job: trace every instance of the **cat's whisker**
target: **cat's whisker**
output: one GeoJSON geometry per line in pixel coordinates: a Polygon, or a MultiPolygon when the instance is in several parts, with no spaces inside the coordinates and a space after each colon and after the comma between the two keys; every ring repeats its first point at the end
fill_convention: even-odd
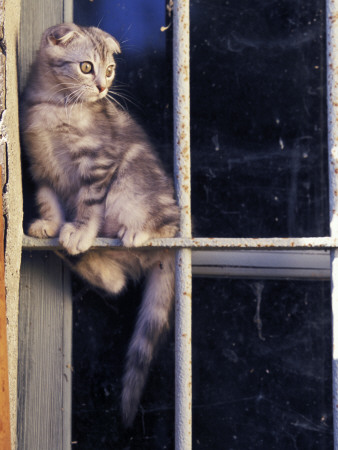
{"type": "Polygon", "coordinates": [[[57,87],[62,85],[67,86],[76,86],[80,83],[63,82],[61,82],[57,84],[56,87],[57,89],[57,87]]]}
{"type": "Polygon", "coordinates": [[[112,92],[118,92],[127,96],[125,97],[133,98],[128,88],[123,86],[118,86],[114,85],[110,87],[109,91],[112,92]]]}
{"type": "Polygon", "coordinates": [[[107,93],[107,97],[111,99],[112,100],[120,101],[116,98],[115,99],[115,94],[118,98],[119,96],[124,102],[125,107],[127,108],[126,100],[127,99],[117,93],[110,91],[107,93]]]}
{"type": "Polygon", "coordinates": [[[73,103],[75,98],[76,98],[78,93],[81,92],[82,92],[83,87],[81,86],[80,86],[69,94],[66,98],[67,99],[66,103],[73,103]]]}
{"type": "Polygon", "coordinates": [[[85,101],[84,96],[85,98],[85,94],[87,89],[83,89],[79,96],[78,97],[76,101],[78,103],[80,103],[81,110],[82,110],[82,106],[85,101]]]}
{"type": "Polygon", "coordinates": [[[75,105],[76,104],[77,104],[80,98],[81,98],[85,91],[85,89],[83,89],[83,86],[80,86],[79,88],[74,91],[68,96],[68,100],[66,106],[65,104],[67,112],[68,120],[70,120],[73,109],[75,105]],[[68,110],[68,105],[71,104],[70,110],[68,110]]]}
{"type": "MultiPolygon", "coordinates": [[[[81,89],[78,94],[74,100],[71,110],[72,111],[76,103],[77,105],[83,97],[85,93],[85,89],[81,89]]],[[[82,107],[83,100],[81,101],[81,105],[82,107]]]]}
{"type": "Polygon", "coordinates": [[[124,93],[118,92],[115,90],[111,90],[109,91],[110,95],[110,98],[114,97],[114,95],[119,97],[125,101],[126,102],[128,102],[135,106],[136,108],[141,109],[141,106],[128,95],[124,93]]]}
{"type": "MultiPolygon", "coordinates": [[[[53,97],[56,97],[58,93],[69,90],[73,87],[78,85],[74,84],[76,83],[69,83],[69,86],[59,89],[56,91],[51,93],[51,95],[48,100],[49,101],[53,99],[53,97]]],[[[63,100],[61,99],[59,99],[59,102],[63,100]]],[[[59,83],[62,84],[66,84],[64,83],[59,83]]]]}
{"type": "Polygon", "coordinates": [[[110,100],[117,104],[124,112],[126,109],[126,107],[125,107],[118,101],[112,96],[108,94],[107,94],[105,98],[107,101],[111,101],[110,100]]]}
{"type": "Polygon", "coordinates": [[[125,30],[122,35],[118,40],[123,51],[128,50],[128,49],[135,50],[135,49],[141,52],[141,48],[132,43],[133,42],[130,38],[126,37],[129,33],[132,27],[132,24],[130,24],[125,30]]]}
{"type": "Polygon", "coordinates": [[[78,83],[63,82],[59,82],[56,86],[50,88],[47,92],[50,92],[50,97],[46,100],[49,101],[53,101],[57,103],[63,103],[65,98],[62,94],[61,99],[57,94],[68,90],[69,91],[73,89],[74,87],[78,87],[78,83]]]}
{"type": "Polygon", "coordinates": [[[130,84],[129,83],[125,83],[120,81],[114,80],[114,82],[113,86],[116,87],[125,87],[130,88],[130,84]]]}
{"type": "Polygon", "coordinates": [[[122,35],[119,37],[118,38],[118,39],[121,45],[122,44],[126,42],[129,42],[130,40],[127,36],[131,29],[132,25],[133,24],[129,24],[129,26],[124,30],[122,35]]]}
{"type": "Polygon", "coordinates": [[[112,94],[115,94],[120,96],[124,96],[125,99],[129,101],[130,101],[134,100],[132,96],[128,93],[127,94],[124,90],[120,89],[113,88],[108,91],[112,94]]]}
{"type": "Polygon", "coordinates": [[[76,86],[76,84],[74,83],[67,83],[68,85],[67,87],[66,83],[59,83],[58,85],[50,89],[49,88],[49,92],[53,92],[56,93],[62,90],[65,90],[70,88],[71,87],[76,86]],[[66,86],[59,89],[57,89],[61,86],[66,86]]]}
{"type": "Polygon", "coordinates": [[[104,18],[104,16],[102,16],[98,23],[96,27],[99,28],[101,23],[104,18]]]}
{"type": "Polygon", "coordinates": [[[81,79],[80,79],[77,77],[73,76],[69,74],[64,74],[64,77],[67,78],[68,78],[75,81],[77,85],[81,84],[82,83],[81,79]]]}
{"type": "Polygon", "coordinates": [[[127,90],[129,93],[130,89],[130,84],[128,83],[118,82],[114,80],[114,81],[110,88],[111,89],[127,90]]]}
{"type": "Polygon", "coordinates": [[[72,109],[69,110],[68,106],[71,104],[73,104],[73,100],[81,89],[80,87],[70,93],[69,95],[65,97],[64,104],[68,121],[70,121],[70,118],[72,109]]]}

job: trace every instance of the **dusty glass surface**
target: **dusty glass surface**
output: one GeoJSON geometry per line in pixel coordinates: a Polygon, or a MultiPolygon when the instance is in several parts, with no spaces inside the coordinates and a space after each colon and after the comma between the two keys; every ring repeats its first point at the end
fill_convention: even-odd
{"type": "MultiPolygon", "coordinates": [[[[328,282],[251,281],[212,279],[193,279],[193,448],[207,450],[242,449],[272,450],[298,449],[329,450],[333,446],[332,424],[330,287],[328,282]]],[[[119,407],[124,358],[135,317],[140,291],[131,286],[127,293],[115,300],[100,298],[96,292],[81,290],[76,285],[74,303],[73,384],[73,439],[81,449],[131,449],[135,450],[174,449],[174,340],[172,332],[166,339],[153,365],[134,426],[131,430],[125,431],[121,424],[119,407]]]]}
{"type": "Polygon", "coordinates": [[[193,0],[191,10],[191,74],[193,209],[197,234],[211,236],[315,236],[328,234],[325,63],[325,2],[320,0],[224,1],[193,0]]]}
{"type": "MultiPolygon", "coordinates": [[[[228,0],[191,0],[191,79],[192,205],[195,236],[318,236],[328,234],[327,165],[325,79],[325,0],[228,0]]],[[[331,378],[330,286],[328,282],[298,281],[264,281],[207,279],[199,278],[193,284],[193,449],[332,449],[331,378]]],[[[127,432],[121,427],[119,407],[123,363],[140,296],[140,289],[132,286],[116,300],[89,290],[76,279],[74,285],[74,350],[73,440],[80,449],[174,449],[174,341],[171,333],[153,366],[134,428],[127,432]]],[[[85,1],[75,0],[75,22],[80,24],[99,26],[115,35],[122,43],[123,54],[118,58],[117,81],[118,93],[133,98],[125,105],[147,129],[169,169],[172,165],[172,25],[164,32],[160,27],[170,24],[172,17],[165,1],[85,1]]]]}

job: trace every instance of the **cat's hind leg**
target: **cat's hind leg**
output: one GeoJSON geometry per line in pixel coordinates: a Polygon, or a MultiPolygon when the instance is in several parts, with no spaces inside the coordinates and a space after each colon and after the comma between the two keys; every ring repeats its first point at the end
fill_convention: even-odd
{"type": "Polygon", "coordinates": [[[90,251],[80,256],[78,262],[73,265],[73,269],[81,276],[94,286],[102,289],[111,294],[117,294],[122,291],[126,284],[127,278],[125,274],[124,268],[116,259],[112,258],[112,252],[98,251],[90,251]]]}
{"type": "Polygon", "coordinates": [[[31,223],[28,229],[28,234],[33,237],[44,238],[53,237],[57,236],[61,227],[64,222],[64,215],[62,207],[54,191],[47,186],[41,186],[38,190],[36,196],[40,217],[40,218],[31,223]]]}

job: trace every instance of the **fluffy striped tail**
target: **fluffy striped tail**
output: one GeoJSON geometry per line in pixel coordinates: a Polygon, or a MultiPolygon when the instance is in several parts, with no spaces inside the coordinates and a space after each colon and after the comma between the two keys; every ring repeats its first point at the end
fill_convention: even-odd
{"type": "Polygon", "coordinates": [[[174,296],[174,264],[173,255],[168,252],[164,256],[149,272],[147,278],[141,306],[139,311],[135,329],[128,349],[125,373],[123,379],[122,404],[122,413],[123,421],[126,427],[130,427],[134,420],[137,411],[152,359],[158,343],[162,334],[169,329],[169,325],[174,296]]]}

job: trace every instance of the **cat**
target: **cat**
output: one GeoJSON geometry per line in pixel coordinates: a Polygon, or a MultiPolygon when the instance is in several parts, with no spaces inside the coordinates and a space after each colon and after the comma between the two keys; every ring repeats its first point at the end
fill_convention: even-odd
{"type": "Polygon", "coordinates": [[[121,52],[120,45],[113,36],[95,27],[83,27],[70,23],[53,26],[45,31],[24,92],[20,115],[22,141],[30,163],[30,170],[37,187],[36,201],[40,217],[29,224],[28,235],[40,238],[58,237],[66,258],[74,271],[94,286],[101,288],[111,294],[118,294],[123,290],[128,279],[138,280],[144,275],[146,280],[143,296],[134,331],[127,353],[121,400],[122,419],[127,428],[133,424],[151,361],[161,335],[168,329],[174,296],[174,255],[172,250],[158,249],[134,249],[152,238],[177,236],[180,212],[175,200],[172,182],[165,172],[144,131],[128,113],[109,100],[108,93],[114,79],[116,66],[115,56],[121,52]],[[90,249],[97,236],[119,238],[129,250],[101,249],[90,249]]]}

